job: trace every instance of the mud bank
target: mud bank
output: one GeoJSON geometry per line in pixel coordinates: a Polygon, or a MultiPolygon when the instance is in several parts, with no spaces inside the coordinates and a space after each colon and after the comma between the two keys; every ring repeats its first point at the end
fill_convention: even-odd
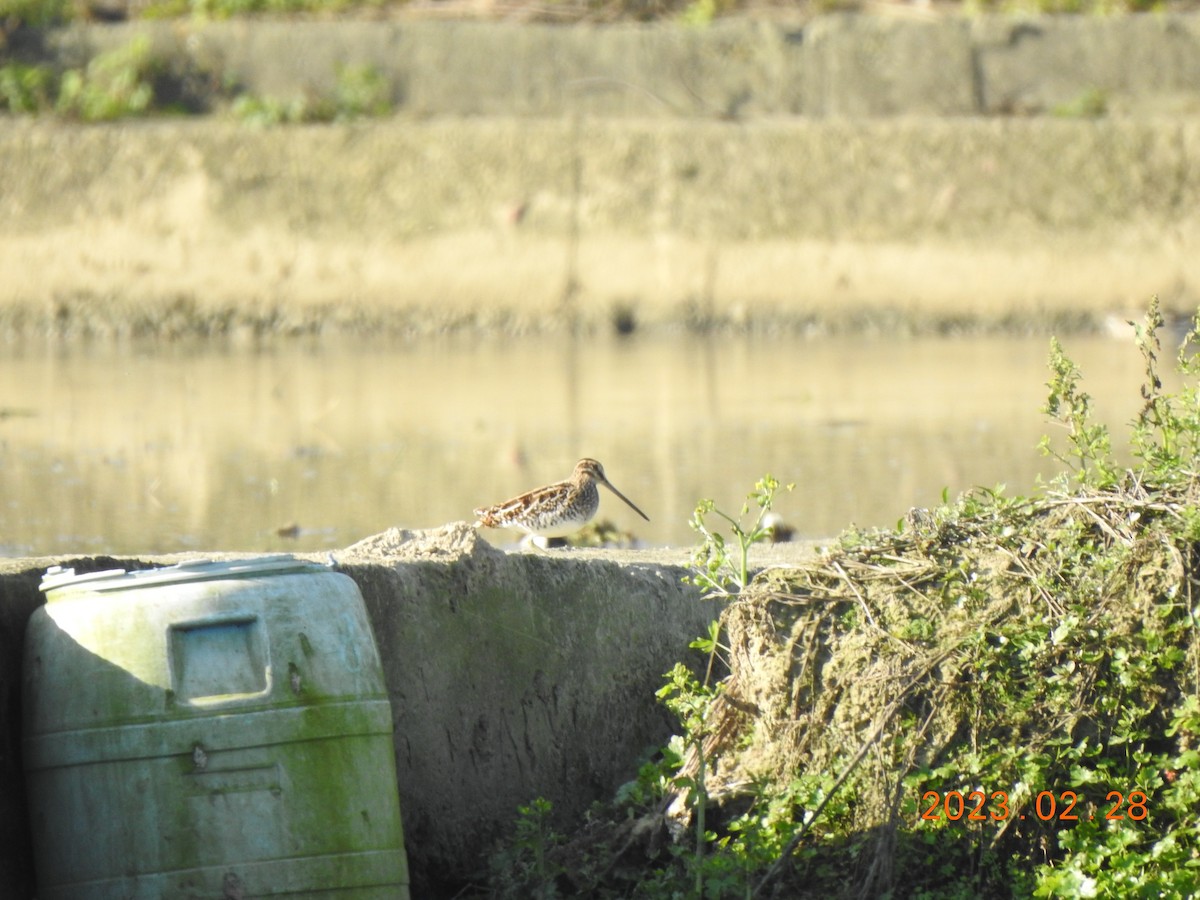
{"type": "Polygon", "coordinates": [[[153,335],[384,329],[407,333],[462,329],[525,331],[572,324],[849,326],[874,320],[994,324],[1096,321],[1159,293],[1168,307],[1193,308],[1200,295],[1200,125],[1195,120],[1090,122],[1030,119],[695,122],[635,120],[577,121],[490,118],[251,129],[226,121],[154,121],[112,127],[19,121],[0,136],[0,313],[9,335],[153,335]]]}
{"type": "Polygon", "coordinates": [[[49,35],[37,51],[60,66],[76,66],[144,31],[161,55],[209,78],[213,116],[92,126],[10,119],[0,139],[0,319],[8,336],[234,335],[336,330],[411,334],[465,329],[505,333],[571,327],[782,327],[798,329],[1091,327],[1158,292],[1170,309],[1187,310],[1200,301],[1200,126],[1197,122],[1200,16],[1172,15],[1152,18],[910,21],[884,17],[832,16],[799,23],[729,22],[706,29],[629,26],[559,28],[478,23],[183,23],[82,28],[49,35]],[[369,66],[391,85],[394,116],[351,123],[254,129],[221,112],[232,90],[258,97],[326,96],[344,65],[369,66]]]}

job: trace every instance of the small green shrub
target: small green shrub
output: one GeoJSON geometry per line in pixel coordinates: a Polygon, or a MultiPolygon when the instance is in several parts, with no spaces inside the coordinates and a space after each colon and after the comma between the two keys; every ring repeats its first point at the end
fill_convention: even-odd
{"type": "Polygon", "coordinates": [[[332,97],[323,97],[310,95],[285,98],[262,97],[246,93],[238,94],[231,106],[232,115],[244,123],[255,126],[267,126],[352,120],[368,116],[377,117],[391,113],[391,84],[375,66],[343,65],[338,67],[332,97]]]}
{"type": "Polygon", "coordinates": [[[1078,368],[1065,354],[1057,339],[1052,337],[1050,348],[1051,379],[1047,384],[1049,391],[1048,399],[1042,410],[1053,424],[1065,430],[1069,446],[1066,450],[1056,450],[1050,435],[1043,436],[1039,446],[1041,451],[1063,463],[1077,483],[1102,488],[1112,487],[1120,475],[1120,467],[1113,458],[1111,440],[1106,426],[1093,420],[1090,395],[1080,389],[1081,374],[1078,368]]]}
{"type": "Polygon", "coordinates": [[[681,22],[687,25],[700,27],[709,25],[732,5],[726,0],[691,0],[679,15],[681,22]]]}
{"type": "Polygon", "coordinates": [[[241,94],[233,100],[230,111],[235,118],[248,125],[261,127],[300,123],[319,120],[310,101],[303,98],[295,98],[285,99],[260,97],[248,94],[241,94]]]}
{"type": "MultiPolygon", "coordinates": [[[[0,67],[0,107],[13,114],[53,113],[66,118],[95,122],[167,112],[193,112],[207,107],[215,75],[184,64],[173,66],[154,53],[149,39],[140,35],[125,45],[95,56],[85,66],[57,73],[50,66],[13,63],[0,67]]],[[[236,94],[229,107],[233,116],[246,123],[259,126],[338,121],[387,115],[391,112],[391,84],[385,75],[371,65],[348,65],[338,67],[330,96],[303,95],[287,98],[261,97],[246,93],[236,94]]],[[[227,85],[216,93],[233,93],[227,85]]]]}
{"type": "Polygon", "coordinates": [[[160,62],[152,55],[149,40],[144,36],[138,36],[125,46],[98,55],[91,60],[83,70],[73,69],[63,73],[55,106],[60,114],[92,122],[144,115],[150,110],[155,98],[153,80],[160,62]]]}
{"type": "Polygon", "coordinates": [[[392,110],[391,85],[386,76],[375,66],[346,64],[338,66],[334,97],[335,117],[338,121],[369,117],[381,117],[390,114],[392,110]]]}
{"type": "Polygon", "coordinates": [[[528,805],[519,807],[512,838],[503,844],[490,859],[492,896],[501,900],[555,900],[560,896],[556,881],[562,869],[550,859],[551,852],[562,843],[562,836],[555,832],[550,821],[553,810],[552,804],[539,796],[528,805]]]}
{"type": "Polygon", "coordinates": [[[163,72],[163,63],[153,55],[147,38],[139,36],[126,45],[96,56],[83,69],[69,69],[60,75],[48,66],[11,63],[0,68],[0,103],[12,114],[34,114],[52,112],[62,116],[92,122],[144,115],[151,111],[156,101],[155,81],[163,72]]]}
{"type": "Polygon", "coordinates": [[[1055,106],[1052,111],[1055,116],[1062,118],[1090,119],[1104,117],[1108,111],[1108,96],[1106,92],[1097,88],[1089,88],[1073,99],[1055,106]]]}
{"type": "Polygon", "coordinates": [[[35,28],[44,28],[59,24],[71,17],[72,5],[68,0],[0,0],[0,22],[6,25],[7,30],[14,30],[18,27],[35,28]]]}
{"type": "Polygon", "coordinates": [[[38,65],[25,65],[14,63],[0,67],[0,102],[11,114],[32,114],[53,109],[53,99],[57,85],[55,75],[49,67],[38,65]]]}
{"type": "Polygon", "coordinates": [[[789,492],[795,488],[793,482],[783,486],[773,475],[768,474],[758,481],[736,517],[716,507],[714,500],[704,499],[699,502],[689,524],[701,537],[701,542],[693,554],[692,565],[693,574],[684,579],[707,592],[709,596],[733,594],[742,591],[749,582],[749,550],[754,544],[769,540],[771,529],[768,518],[780,489],[789,492]],[[708,523],[710,514],[725,521],[733,541],[731,554],[725,535],[708,523]]]}

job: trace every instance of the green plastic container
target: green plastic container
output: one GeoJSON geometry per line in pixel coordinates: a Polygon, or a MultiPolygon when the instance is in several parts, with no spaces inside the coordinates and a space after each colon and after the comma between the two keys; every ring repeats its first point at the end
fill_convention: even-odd
{"type": "Polygon", "coordinates": [[[81,574],[51,568],[41,583],[48,602],[31,618],[26,635],[23,748],[40,900],[310,897],[408,900],[408,881],[393,754],[391,713],[377,653],[360,593],[350,578],[314,564],[279,556],[232,562],[197,561],[159,569],[81,574]]]}

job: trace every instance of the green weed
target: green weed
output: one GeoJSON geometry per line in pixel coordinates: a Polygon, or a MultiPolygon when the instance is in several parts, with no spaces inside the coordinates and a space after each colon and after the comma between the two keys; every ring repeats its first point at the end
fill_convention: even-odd
{"type": "Polygon", "coordinates": [[[689,525],[701,536],[701,542],[693,554],[692,565],[693,574],[686,577],[686,581],[704,590],[709,596],[735,594],[744,589],[749,582],[749,550],[754,544],[769,540],[772,531],[767,519],[780,489],[789,492],[794,489],[794,484],[783,485],[769,473],[759,480],[736,517],[718,508],[712,499],[699,501],[689,525]],[[733,542],[728,543],[724,534],[709,524],[710,515],[725,521],[733,542]]]}
{"type": "Polygon", "coordinates": [[[163,64],[152,52],[148,39],[140,36],[126,45],[96,56],[84,68],[73,68],[59,74],[48,66],[11,63],[0,68],[0,101],[12,114],[35,114],[52,112],[64,117],[90,122],[107,121],[150,113],[156,101],[155,80],[162,74],[163,64]]]}
{"type": "Polygon", "coordinates": [[[550,859],[550,853],[563,839],[553,830],[550,820],[553,810],[552,804],[540,796],[527,805],[519,807],[512,838],[494,854],[490,861],[493,874],[491,896],[508,900],[554,900],[560,896],[555,880],[562,872],[550,859]]]}
{"type": "Polygon", "coordinates": [[[153,79],[160,63],[152,54],[149,39],[139,36],[126,45],[99,55],[92,59],[84,69],[72,69],[63,73],[54,107],[62,115],[92,122],[144,115],[150,110],[155,98],[153,79]]]}
{"type": "Polygon", "coordinates": [[[1108,96],[1106,92],[1096,88],[1089,88],[1073,99],[1055,106],[1052,111],[1055,116],[1062,118],[1083,118],[1087,119],[1100,118],[1106,115],[1108,111],[1108,96]]]}
{"type": "Polygon", "coordinates": [[[327,121],[329,116],[304,97],[279,98],[273,97],[261,97],[249,94],[241,94],[232,101],[230,111],[234,118],[247,125],[259,127],[264,127],[318,121],[327,121]]]}
{"type": "Polygon", "coordinates": [[[5,30],[13,31],[20,27],[29,28],[45,28],[59,24],[72,17],[74,10],[73,4],[65,0],[0,0],[0,25],[5,30]]]}
{"type": "Polygon", "coordinates": [[[38,65],[25,65],[14,63],[0,67],[0,102],[11,114],[32,114],[46,111],[53,108],[53,97],[58,86],[53,72],[49,67],[38,65]]]}
{"type": "Polygon", "coordinates": [[[361,118],[376,118],[388,115],[392,112],[391,83],[377,67],[369,65],[340,65],[337,71],[334,92],[335,120],[343,121],[361,118]]]}
{"type": "Polygon", "coordinates": [[[379,117],[391,113],[391,84],[377,68],[370,66],[346,65],[338,67],[332,97],[308,94],[287,98],[263,97],[241,92],[233,101],[230,111],[236,119],[253,126],[268,126],[353,120],[365,117],[379,117]]]}
{"type": "MultiPolygon", "coordinates": [[[[85,66],[58,73],[51,66],[10,63],[0,68],[0,106],[15,114],[52,113],[66,118],[92,122],[201,109],[208,102],[211,74],[191,68],[175,69],[154,52],[148,39],[141,35],[128,44],[95,56],[85,66]]],[[[391,110],[391,83],[376,67],[359,65],[339,65],[329,96],[310,94],[287,98],[261,97],[245,93],[236,94],[229,105],[234,117],[249,124],[262,126],[350,120],[387,115],[391,110]]],[[[234,90],[228,86],[221,93],[228,97],[234,90]]]]}

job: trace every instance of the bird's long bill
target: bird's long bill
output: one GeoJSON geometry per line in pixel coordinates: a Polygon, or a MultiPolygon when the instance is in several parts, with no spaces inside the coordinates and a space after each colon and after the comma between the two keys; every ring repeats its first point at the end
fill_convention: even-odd
{"type": "Polygon", "coordinates": [[[649,518],[631,501],[610,483],[606,480],[597,480],[622,500],[636,512],[645,520],[649,522],[649,518]]]}

